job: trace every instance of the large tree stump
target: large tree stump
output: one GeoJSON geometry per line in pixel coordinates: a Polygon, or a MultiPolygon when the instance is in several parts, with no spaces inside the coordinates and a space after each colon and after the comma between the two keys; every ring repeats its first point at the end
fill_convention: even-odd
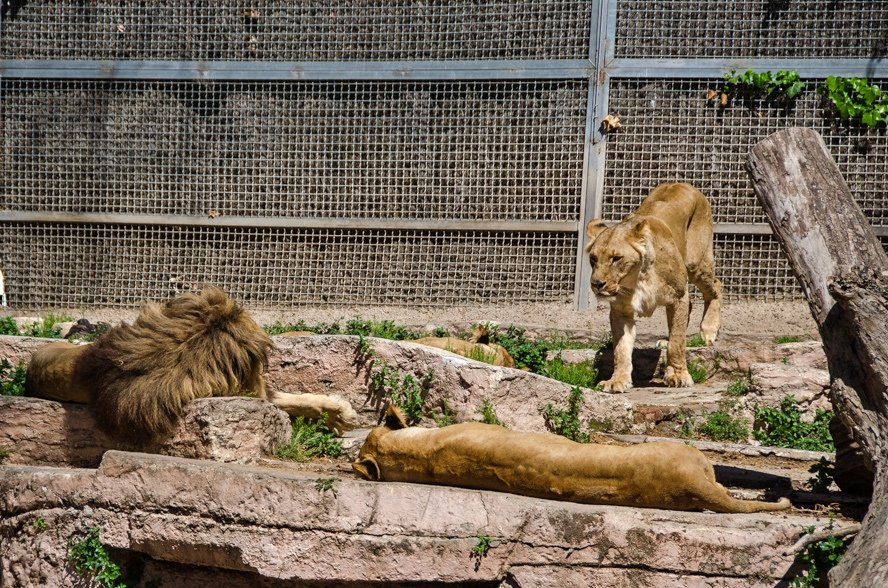
{"type": "Polygon", "coordinates": [[[820,136],[814,130],[795,128],[777,132],[752,148],[747,165],[757,195],[803,289],[823,341],[831,378],[831,398],[838,421],[833,428],[837,447],[837,482],[845,490],[867,489],[874,479],[872,503],[857,537],[840,564],[829,575],[835,586],[888,586],[888,526],[888,391],[888,257],[853,199],[849,189],[820,136]]]}

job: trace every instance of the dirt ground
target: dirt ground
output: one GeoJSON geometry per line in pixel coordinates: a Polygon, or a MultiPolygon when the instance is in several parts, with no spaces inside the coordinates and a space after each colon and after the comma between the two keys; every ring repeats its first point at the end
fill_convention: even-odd
{"type": "MultiPolygon", "coordinates": [[[[524,305],[429,308],[370,306],[312,306],[283,310],[254,310],[253,314],[259,324],[292,323],[302,320],[309,325],[324,322],[345,321],[357,317],[370,320],[392,320],[397,324],[420,328],[443,326],[463,326],[482,321],[493,321],[504,326],[517,325],[536,333],[563,332],[575,338],[599,339],[609,333],[608,308],[603,303],[584,311],[579,311],[571,304],[522,304],[524,305]]],[[[764,339],[786,335],[799,336],[806,339],[819,339],[816,326],[810,314],[807,303],[802,300],[772,302],[744,301],[727,302],[723,305],[721,338],[764,339]]],[[[84,315],[92,321],[133,320],[137,310],[105,309],[62,309],[57,311],[78,318],[84,315]]],[[[659,308],[652,317],[638,319],[637,330],[640,341],[667,337],[665,311],[659,308]]],[[[688,335],[697,332],[702,312],[702,303],[693,304],[688,335]]]]}

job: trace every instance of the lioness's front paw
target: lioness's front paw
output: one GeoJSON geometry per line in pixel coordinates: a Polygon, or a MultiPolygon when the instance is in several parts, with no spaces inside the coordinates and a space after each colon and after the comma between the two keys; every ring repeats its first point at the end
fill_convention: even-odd
{"type": "Polygon", "coordinates": [[[703,330],[701,330],[700,334],[706,346],[713,346],[716,340],[717,336],[717,331],[712,332],[708,332],[703,330]]]}
{"type": "Polygon", "coordinates": [[[622,393],[628,391],[632,386],[631,380],[625,379],[612,378],[599,383],[603,391],[614,393],[622,393]]]}
{"type": "Polygon", "coordinates": [[[327,426],[338,434],[354,429],[358,424],[358,416],[348,401],[333,395],[330,399],[337,409],[328,411],[327,426]]]}
{"type": "Polygon", "coordinates": [[[666,368],[663,380],[667,387],[692,387],[694,384],[692,377],[686,369],[676,370],[670,366],[666,368]]]}

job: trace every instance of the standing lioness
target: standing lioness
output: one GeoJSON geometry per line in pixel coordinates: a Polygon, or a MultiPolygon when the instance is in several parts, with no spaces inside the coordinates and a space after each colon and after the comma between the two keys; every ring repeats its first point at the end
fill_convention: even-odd
{"type": "Polygon", "coordinates": [[[687,285],[689,280],[702,292],[705,307],[700,329],[703,340],[708,345],[714,344],[720,325],[721,282],[714,277],[713,228],[710,205],[702,193],[686,183],[668,183],[657,186],[633,213],[611,228],[596,219],[587,225],[588,243],[586,247],[592,267],[591,286],[596,296],[610,302],[610,320],[614,345],[614,370],[612,378],[601,383],[605,391],[623,392],[632,386],[632,366],[631,359],[635,336],[635,315],[649,317],[658,306],[666,307],[669,335],[664,382],[669,387],[686,387],[694,385],[685,360],[685,336],[690,309],[687,285]]]}

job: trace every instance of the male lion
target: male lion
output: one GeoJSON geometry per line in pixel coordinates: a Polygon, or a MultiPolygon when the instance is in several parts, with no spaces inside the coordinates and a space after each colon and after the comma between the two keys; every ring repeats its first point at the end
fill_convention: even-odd
{"type": "Polygon", "coordinates": [[[665,305],[669,334],[664,382],[669,387],[686,387],[694,385],[685,360],[685,337],[690,311],[688,279],[701,291],[704,301],[704,311],[700,331],[705,344],[713,345],[720,327],[721,282],[714,275],[713,246],[713,227],[710,205],[702,193],[686,183],[668,183],[657,186],[633,213],[611,228],[595,218],[587,226],[588,243],[586,248],[592,267],[591,286],[596,296],[610,302],[610,320],[614,346],[614,370],[612,378],[601,383],[605,391],[624,392],[632,386],[632,367],[631,358],[635,336],[635,315],[650,316],[657,307],[665,305]]]}
{"type": "Polygon", "coordinates": [[[372,429],[352,468],[365,479],[445,485],[505,492],[535,497],[592,504],[685,510],[708,510],[725,513],[744,513],[785,509],[791,504],[786,497],[774,502],[735,499],[716,481],[712,465],[698,449],[679,443],[667,442],[646,443],[630,446],[583,444],[549,433],[514,432],[501,426],[472,422],[431,429],[407,426],[399,410],[393,406],[387,411],[383,425],[372,429]]]}
{"type": "Polygon", "coordinates": [[[122,323],[107,330],[93,344],[77,345],[66,342],[53,342],[35,351],[28,365],[26,376],[27,395],[59,401],[91,404],[100,426],[116,437],[137,440],[154,440],[169,433],[186,406],[194,399],[215,396],[233,396],[247,394],[268,400],[292,416],[319,417],[326,411],[329,425],[337,431],[353,428],[357,415],[346,400],[318,395],[267,392],[263,376],[273,342],[247,312],[218,288],[209,287],[198,293],[186,293],[163,304],[153,303],[144,305],[133,325],[122,323]]]}

